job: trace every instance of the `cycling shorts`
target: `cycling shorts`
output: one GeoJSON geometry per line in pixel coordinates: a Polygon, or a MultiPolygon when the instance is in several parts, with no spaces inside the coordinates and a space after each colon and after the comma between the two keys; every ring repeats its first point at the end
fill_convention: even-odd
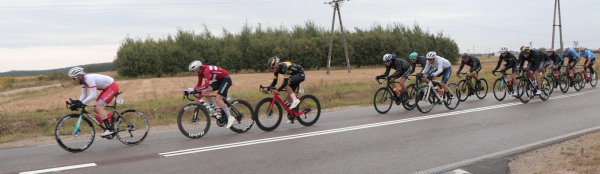
{"type": "Polygon", "coordinates": [[[543,63],[539,63],[539,65],[535,65],[532,63],[528,63],[527,66],[527,70],[536,71],[541,71],[541,70],[543,67],[543,63]]]}
{"type": "Polygon", "coordinates": [[[302,71],[301,73],[297,73],[289,77],[289,85],[292,89],[292,91],[297,92],[297,90],[301,82],[303,82],[305,79],[305,75],[302,71]]]}
{"type": "MultiPolygon", "coordinates": [[[[591,67],[595,64],[596,60],[597,59],[591,59],[591,63],[590,61],[589,66],[585,67],[588,68],[593,68],[591,67]]],[[[584,66],[587,64],[589,59],[585,61],[584,66]]]]}
{"type": "Polygon", "coordinates": [[[231,86],[232,85],[232,81],[230,77],[223,77],[222,79],[211,83],[210,85],[213,90],[213,91],[218,90],[217,94],[222,96],[225,97],[226,97],[228,90],[231,86]]]}
{"type": "Polygon", "coordinates": [[[549,66],[550,64],[551,66],[551,60],[548,60],[542,63],[545,65],[543,67],[545,68],[549,66]]]}
{"type": "Polygon", "coordinates": [[[518,68],[518,64],[517,63],[513,63],[513,64],[511,67],[508,63],[503,65],[505,69],[505,70],[512,69],[512,74],[515,74],[518,68]]]}
{"type": "Polygon", "coordinates": [[[104,106],[105,106],[112,101],[115,95],[118,94],[119,88],[115,81],[100,93],[96,100],[96,104],[100,104],[104,106]]]}
{"type": "MultiPolygon", "coordinates": [[[[441,82],[445,84],[449,79],[452,72],[451,67],[449,67],[445,69],[442,71],[443,72],[439,74],[435,77],[440,77],[444,76],[443,77],[441,82]]],[[[429,72],[426,74],[429,76],[433,74],[433,72],[438,71],[431,68],[430,68],[429,72]]]]}

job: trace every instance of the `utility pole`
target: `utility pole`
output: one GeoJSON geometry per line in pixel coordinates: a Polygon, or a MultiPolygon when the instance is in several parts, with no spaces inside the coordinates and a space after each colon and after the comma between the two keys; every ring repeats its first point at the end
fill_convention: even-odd
{"type": "Polygon", "coordinates": [[[351,73],[350,65],[348,55],[345,37],[345,33],[344,33],[340,10],[341,5],[343,5],[344,1],[350,1],[348,0],[334,0],[330,2],[325,2],[325,4],[328,4],[334,8],[331,32],[329,50],[327,68],[327,74],[329,74],[330,70],[330,66],[332,51],[332,46],[334,31],[335,17],[336,11],[337,11],[339,19],[342,36],[344,44],[344,48],[347,65],[348,73],[351,73]]]}
{"type": "Polygon", "coordinates": [[[564,50],[563,46],[562,33],[561,19],[560,10],[560,0],[555,0],[554,12],[553,19],[553,27],[552,40],[552,44],[551,48],[554,52],[555,49],[554,48],[555,28],[557,26],[559,27],[560,41],[560,49],[563,50],[564,50]],[[560,24],[556,25],[556,12],[558,8],[558,13],[559,23],[560,24]]]}
{"type": "Polygon", "coordinates": [[[528,42],[530,43],[530,49],[532,46],[532,42],[528,42]]]}
{"type": "Polygon", "coordinates": [[[475,54],[475,49],[473,44],[473,54],[475,54]]]}
{"type": "MultiPolygon", "coordinates": [[[[573,49],[577,49],[575,48],[579,47],[578,42],[579,41],[574,41],[573,49]]],[[[579,51],[579,50],[578,49],[578,51],[579,51]]]]}

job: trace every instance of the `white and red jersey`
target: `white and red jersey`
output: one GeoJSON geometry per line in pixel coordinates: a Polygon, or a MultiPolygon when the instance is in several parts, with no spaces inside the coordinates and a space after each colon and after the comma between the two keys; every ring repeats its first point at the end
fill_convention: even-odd
{"type": "Polygon", "coordinates": [[[225,77],[229,77],[228,73],[225,69],[217,67],[218,66],[208,65],[202,65],[200,73],[198,75],[198,82],[196,87],[194,87],[194,90],[201,90],[205,89],[209,86],[209,82],[212,80],[220,80],[225,77]],[[205,81],[204,79],[205,82],[203,86],[202,82],[204,77],[205,81]]]}
{"type": "Polygon", "coordinates": [[[89,103],[91,101],[96,98],[96,91],[99,90],[104,90],[114,83],[114,79],[112,77],[104,75],[98,74],[85,74],[83,78],[85,78],[84,79],[81,85],[82,89],[82,94],[79,99],[81,101],[85,104],[89,103]],[[85,98],[87,94],[87,89],[91,90],[90,91],[90,95],[86,98],[85,98]]]}

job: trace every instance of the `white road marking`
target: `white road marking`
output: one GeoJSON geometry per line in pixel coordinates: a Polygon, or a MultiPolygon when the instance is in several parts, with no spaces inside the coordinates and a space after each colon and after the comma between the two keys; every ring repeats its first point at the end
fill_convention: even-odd
{"type": "Polygon", "coordinates": [[[57,172],[67,170],[82,168],[89,167],[91,167],[98,166],[94,163],[87,163],[89,164],[84,164],[68,166],[55,168],[39,170],[34,171],[22,172],[19,174],[36,174],[52,172],[57,172]]]}
{"type": "MultiPolygon", "coordinates": [[[[429,119],[449,116],[461,114],[481,111],[494,109],[518,105],[524,104],[521,102],[514,102],[510,103],[497,105],[451,112],[437,114],[426,116],[418,117],[389,121],[385,122],[362,125],[340,128],[306,133],[283,136],[247,141],[242,142],[218,145],[196,148],[175,151],[169,152],[159,153],[160,156],[168,157],[189,154],[230,148],[258,144],[288,140],[308,137],[343,132],[389,125],[410,122],[429,119]]],[[[562,95],[555,98],[563,98],[582,95],[586,93],[600,91],[600,90],[592,90],[594,91],[581,92],[574,94],[562,95]]],[[[531,103],[542,101],[539,99],[533,99],[528,102],[531,103]]]]}

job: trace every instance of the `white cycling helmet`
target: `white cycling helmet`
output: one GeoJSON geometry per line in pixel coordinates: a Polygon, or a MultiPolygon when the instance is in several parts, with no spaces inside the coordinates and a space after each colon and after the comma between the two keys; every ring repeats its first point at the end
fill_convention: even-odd
{"type": "Polygon", "coordinates": [[[198,69],[198,68],[202,66],[202,63],[200,61],[196,60],[192,62],[189,64],[189,71],[194,71],[198,69]]]}
{"type": "Polygon", "coordinates": [[[533,47],[532,50],[537,51],[538,51],[538,48],[537,47],[533,47]]]}
{"type": "Polygon", "coordinates": [[[426,56],[427,59],[434,59],[436,57],[436,53],[433,51],[431,51],[427,53],[426,56]]]}
{"type": "Polygon", "coordinates": [[[79,67],[74,67],[68,72],[68,76],[73,77],[75,77],[79,75],[84,75],[85,73],[83,68],[79,67]]]}
{"type": "Polygon", "coordinates": [[[386,62],[390,60],[394,57],[392,54],[385,54],[383,57],[383,61],[386,62]]]}
{"type": "Polygon", "coordinates": [[[502,46],[499,52],[502,53],[504,53],[508,51],[508,48],[506,46],[502,46]]]}

